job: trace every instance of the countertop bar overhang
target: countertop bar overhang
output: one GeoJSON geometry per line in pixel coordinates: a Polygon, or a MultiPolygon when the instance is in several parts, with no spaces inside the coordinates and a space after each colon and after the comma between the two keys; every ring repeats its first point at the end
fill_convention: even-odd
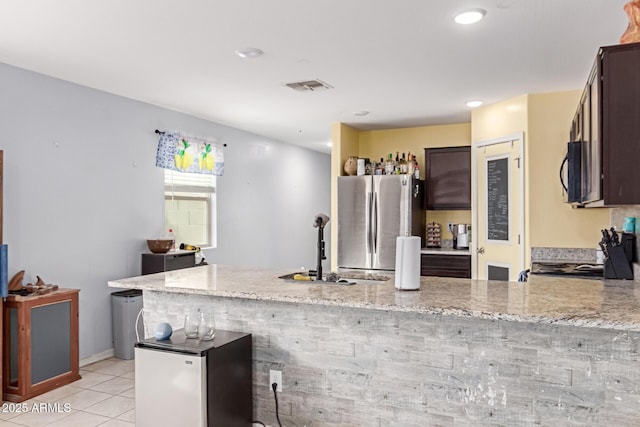
{"type": "Polygon", "coordinates": [[[109,287],[184,294],[205,295],[221,297],[334,306],[402,312],[410,312],[511,321],[561,324],[575,326],[640,331],[640,282],[617,280],[595,280],[533,276],[525,283],[430,277],[422,277],[420,291],[396,291],[393,279],[375,284],[344,285],[332,283],[301,282],[285,281],[277,277],[290,273],[296,269],[271,269],[213,264],[193,268],[109,281],[109,287]]]}

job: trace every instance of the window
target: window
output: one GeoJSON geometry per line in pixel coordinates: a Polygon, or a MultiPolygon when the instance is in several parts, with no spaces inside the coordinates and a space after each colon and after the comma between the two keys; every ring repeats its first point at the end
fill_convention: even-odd
{"type": "Polygon", "coordinates": [[[176,249],[180,243],[185,243],[205,247],[215,247],[216,243],[215,199],[216,177],[208,174],[186,173],[165,169],[164,174],[165,216],[165,224],[166,230],[172,229],[176,237],[176,249]]]}

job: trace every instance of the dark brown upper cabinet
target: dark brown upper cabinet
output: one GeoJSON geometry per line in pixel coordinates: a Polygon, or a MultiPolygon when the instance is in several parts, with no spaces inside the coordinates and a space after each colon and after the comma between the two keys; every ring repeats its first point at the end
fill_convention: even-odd
{"type": "Polygon", "coordinates": [[[581,162],[582,166],[581,193],[581,202],[588,207],[614,206],[636,204],[640,204],[640,106],[640,43],[634,43],[600,48],[571,127],[571,141],[581,141],[581,162]]]}
{"type": "Polygon", "coordinates": [[[425,149],[426,176],[425,180],[426,210],[471,210],[471,158],[469,145],[462,147],[432,148],[425,149]]]}

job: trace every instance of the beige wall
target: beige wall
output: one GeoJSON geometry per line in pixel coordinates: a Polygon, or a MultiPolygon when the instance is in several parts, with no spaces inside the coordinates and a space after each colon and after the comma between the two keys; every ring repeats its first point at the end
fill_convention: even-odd
{"type": "MultiPolygon", "coordinates": [[[[420,170],[421,179],[425,178],[425,163],[424,148],[431,148],[457,146],[469,146],[471,142],[471,123],[447,125],[429,126],[370,131],[358,131],[344,124],[337,123],[332,126],[332,139],[333,143],[332,152],[332,217],[337,218],[337,194],[335,177],[344,175],[343,166],[348,157],[353,155],[379,162],[381,158],[386,159],[390,152],[395,159],[396,152],[415,154],[420,170]]],[[[447,223],[471,223],[471,210],[458,211],[426,211],[426,222],[436,222],[442,224],[442,239],[453,239],[447,228],[447,223]]],[[[331,249],[332,269],[337,269],[337,227],[332,227],[332,245],[331,249]]]]}
{"type": "MultiPolygon", "coordinates": [[[[421,179],[425,179],[425,148],[433,148],[457,146],[469,146],[471,142],[471,123],[466,123],[458,124],[430,126],[372,131],[363,131],[359,133],[359,139],[360,157],[366,157],[379,162],[381,157],[386,158],[390,152],[395,159],[396,151],[415,154],[420,170],[421,179]]],[[[447,223],[471,223],[471,210],[455,210],[453,211],[426,211],[426,221],[440,223],[442,227],[442,239],[453,239],[447,228],[447,223]]]]}
{"type": "Polygon", "coordinates": [[[424,179],[424,167],[425,163],[424,148],[430,148],[456,146],[469,146],[471,142],[471,123],[449,125],[430,126],[372,131],[359,131],[359,157],[366,157],[379,162],[381,157],[385,158],[392,152],[394,159],[397,151],[406,153],[410,152],[415,154],[420,168],[421,178],[424,179]]]}
{"type": "Polygon", "coordinates": [[[331,258],[331,271],[337,271],[337,265],[337,177],[344,174],[343,166],[348,157],[354,155],[358,155],[358,131],[350,126],[340,123],[334,123],[332,126],[332,142],[331,165],[331,217],[332,221],[331,230],[331,246],[330,250],[331,258]]]}
{"type": "Polygon", "coordinates": [[[471,138],[474,143],[506,136],[521,132],[525,132],[525,140],[527,132],[527,105],[528,95],[522,95],[517,97],[490,105],[472,110],[471,129],[471,138]]]}
{"type": "Polygon", "coordinates": [[[529,188],[527,192],[529,207],[529,244],[534,247],[596,248],[601,236],[599,230],[609,226],[611,209],[607,208],[599,208],[579,209],[563,202],[563,195],[559,178],[559,168],[566,153],[570,124],[578,104],[581,90],[554,93],[529,95],[529,136],[526,140],[528,163],[529,188]]]}
{"type": "MultiPolygon", "coordinates": [[[[486,106],[478,108],[472,111],[472,119],[471,124],[472,132],[472,144],[476,144],[480,142],[517,134],[524,133],[524,139],[525,151],[527,146],[528,130],[527,105],[528,101],[528,95],[522,95],[517,97],[486,106]]],[[[528,189],[528,181],[526,175],[528,168],[526,154],[525,156],[525,204],[524,220],[525,252],[524,257],[526,266],[530,257],[530,246],[528,245],[529,227],[527,211],[529,204],[527,199],[528,189]]],[[[476,271],[476,258],[472,256],[472,272],[476,271]]],[[[476,184],[472,176],[472,186],[476,184]]],[[[483,218],[477,218],[480,223],[483,218]]]]}
{"type": "Polygon", "coordinates": [[[530,247],[587,248],[596,248],[599,237],[599,230],[610,223],[610,209],[606,208],[576,209],[563,202],[563,196],[559,178],[559,168],[564,157],[569,136],[569,127],[579,100],[580,90],[553,93],[523,95],[488,106],[476,109],[472,113],[472,139],[474,143],[524,131],[525,157],[525,213],[526,259],[530,259],[530,247]]]}
{"type": "MultiPolygon", "coordinates": [[[[395,156],[396,151],[415,154],[420,168],[421,178],[424,179],[424,148],[461,146],[523,132],[525,148],[525,211],[526,259],[530,258],[530,247],[587,248],[596,248],[600,229],[611,225],[611,209],[605,208],[575,209],[564,202],[559,179],[559,168],[566,151],[570,123],[576,109],[581,90],[554,93],[523,95],[473,110],[471,123],[371,131],[360,131],[338,122],[332,126],[332,217],[337,219],[337,204],[336,177],[344,174],[342,165],[351,154],[377,161],[391,153],[395,156]]],[[[437,222],[443,225],[443,239],[449,239],[453,236],[446,229],[446,223],[471,223],[471,211],[427,211],[426,222],[437,222]]],[[[337,226],[332,229],[332,269],[337,269],[337,226]]]]}

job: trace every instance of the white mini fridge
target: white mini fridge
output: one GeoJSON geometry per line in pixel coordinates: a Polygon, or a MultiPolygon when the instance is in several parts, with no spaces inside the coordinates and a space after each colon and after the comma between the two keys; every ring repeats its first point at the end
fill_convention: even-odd
{"type": "Polygon", "coordinates": [[[214,340],[187,339],[182,329],[173,332],[169,340],[158,340],[150,338],[135,344],[135,381],[136,427],[156,426],[223,427],[248,427],[252,425],[253,404],[252,389],[251,334],[218,330],[214,340]]]}

